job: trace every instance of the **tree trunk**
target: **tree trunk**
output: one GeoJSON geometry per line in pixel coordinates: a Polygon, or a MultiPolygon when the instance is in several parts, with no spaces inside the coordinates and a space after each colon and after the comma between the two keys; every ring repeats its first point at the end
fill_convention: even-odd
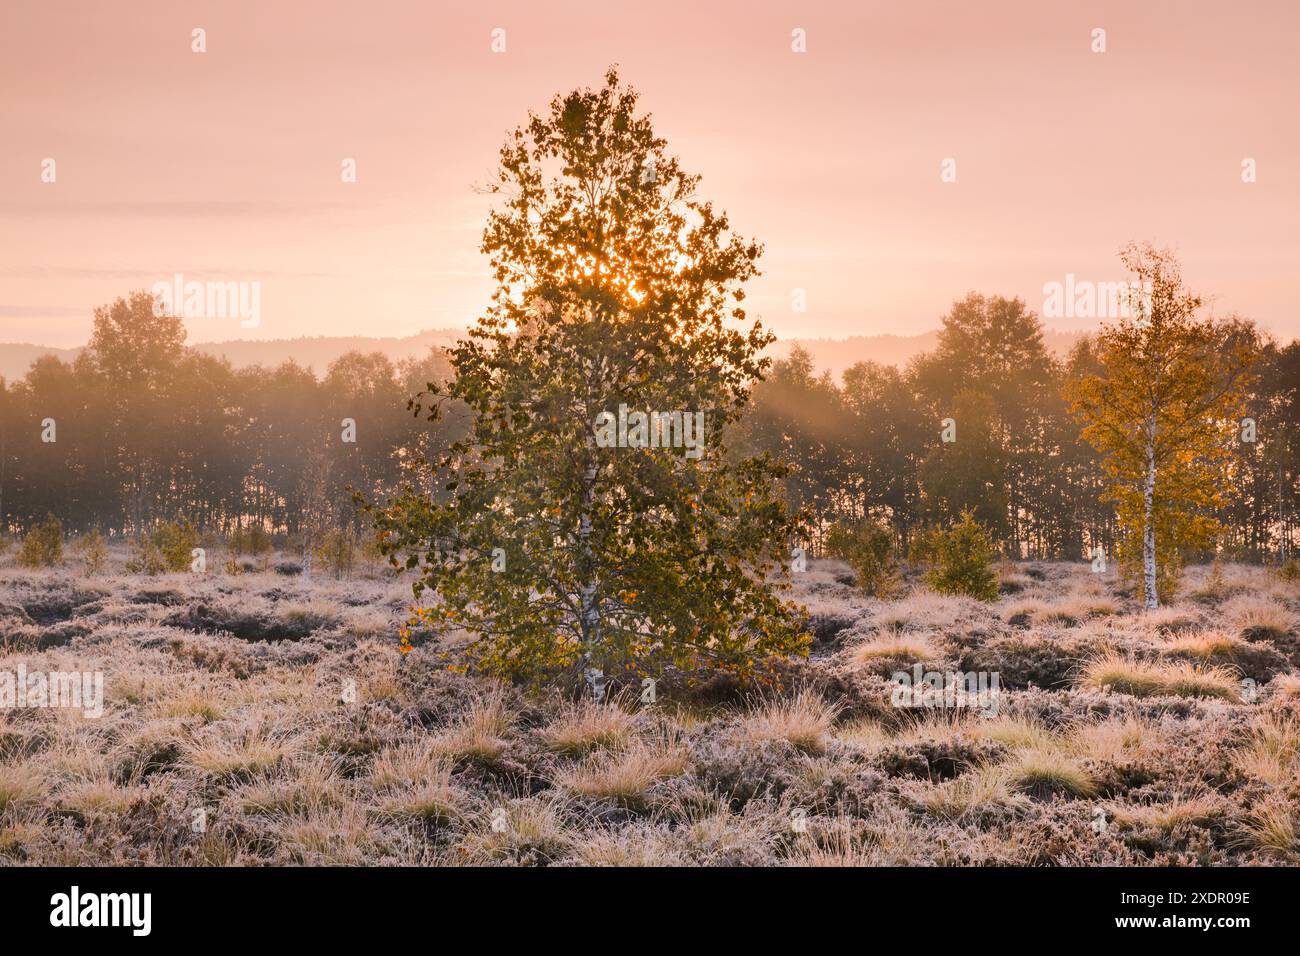
{"type": "Polygon", "coordinates": [[[1155,418],[1154,413],[1148,420],[1146,432],[1146,456],[1147,466],[1144,492],[1143,563],[1145,608],[1153,609],[1158,608],[1156,550],[1156,544],[1154,522],[1154,498],[1156,478],[1155,449],[1155,418]]]}
{"type": "Polygon", "coordinates": [[[600,622],[599,609],[596,598],[595,563],[591,545],[592,523],[591,510],[594,503],[594,493],[597,471],[594,458],[594,449],[589,449],[589,464],[583,475],[581,506],[578,533],[578,554],[580,617],[583,650],[582,665],[584,678],[590,665],[593,651],[599,641],[600,622]]]}

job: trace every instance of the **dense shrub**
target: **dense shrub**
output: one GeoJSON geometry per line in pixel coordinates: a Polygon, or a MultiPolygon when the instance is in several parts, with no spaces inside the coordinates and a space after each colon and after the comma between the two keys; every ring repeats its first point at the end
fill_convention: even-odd
{"type": "Polygon", "coordinates": [[[830,554],[847,562],[857,574],[857,587],[870,595],[881,598],[889,597],[897,587],[897,565],[893,535],[888,528],[874,521],[836,524],[827,535],[827,548],[830,554]]]}
{"type": "Polygon", "coordinates": [[[183,520],[163,523],[155,528],[152,533],[137,540],[133,548],[133,554],[126,566],[128,573],[153,575],[165,572],[183,572],[189,570],[192,560],[192,550],[198,546],[199,536],[195,528],[187,521],[183,520]]]}
{"type": "Polygon", "coordinates": [[[49,567],[61,564],[63,556],[63,535],[61,523],[52,515],[47,515],[46,520],[32,529],[25,538],[17,556],[18,563],[27,568],[49,567]]]}
{"type": "Polygon", "coordinates": [[[926,546],[933,557],[928,579],[930,586],[939,593],[967,595],[983,601],[995,601],[998,596],[998,579],[993,565],[997,557],[997,550],[989,530],[977,521],[970,511],[964,511],[960,520],[945,531],[931,532],[931,539],[926,546]]]}
{"type": "Polygon", "coordinates": [[[199,535],[195,528],[187,521],[183,519],[179,521],[160,524],[153,533],[153,541],[161,555],[166,569],[175,572],[186,571],[191,567],[192,551],[199,546],[199,535]]]}
{"type": "Polygon", "coordinates": [[[100,573],[107,563],[108,553],[106,541],[98,529],[94,529],[78,540],[77,547],[88,574],[94,575],[100,573]]]}

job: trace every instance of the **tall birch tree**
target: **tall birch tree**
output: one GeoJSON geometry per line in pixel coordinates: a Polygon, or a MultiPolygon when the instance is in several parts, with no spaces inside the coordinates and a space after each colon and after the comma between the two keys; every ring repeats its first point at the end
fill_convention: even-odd
{"type": "Polygon", "coordinates": [[[797,528],[776,493],[781,470],[770,458],[728,455],[724,437],[768,363],[759,355],[772,338],[742,307],[744,283],[756,273],[761,247],[732,233],[726,216],[695,195],[699,179],[683,170],[637,105],[637,95],[610,70],[603,87],[564,94],[508,137],[490,193],[501,201],[489,217],[482,243],[497,284],[492,305],[450,356],[456,378],[415,398],[413,410],[436,418],[445,403],[459,403],[473,414],[472,433],[437,464],[441,482],[433,497],[410,490],[376,512],[378,533],[392,562],[418,572],[415,595],[428,599],[417,615],[425,626],[465,628],[475,663],[491,671],[520,676],[652,674],[664,666],[723,668],[750,674],[774,657],[803,651],[808,643],[795,607],[779,595],[797,528]]]}
{"type": "Polygon", "coordinates": [[[1224,495],[1223,469],[1240,426],[1250,371],[1257,345],[1254,330],[1241,320],[1198,319],[1203,300],[1185,288],[1175,255],[1148,244],[1130,244],[1121,251],[1121,260],[1135,277],[1123,316],[1101,328],[1097,351],[1101,370],[1070,384],[1072,409],[1083,424],[1083,435],[1099,452],[1122,529],[1120,561],[1128,570],[1140,570],[1141,591],[1146,608],[1154,608],[1174,594],[1183,551],[1210,544],[1218,528],[1214,514],[1224,495]]]}

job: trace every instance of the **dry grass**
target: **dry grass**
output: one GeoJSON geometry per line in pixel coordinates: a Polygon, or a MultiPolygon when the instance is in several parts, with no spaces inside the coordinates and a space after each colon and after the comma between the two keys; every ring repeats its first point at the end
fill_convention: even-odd
{"type": "Polygon", "coordinates": [[[938,743],[947,744],[960,738],[976,727],[965,715],[954,711],[936,710],[934,711],[914,711],[908,714],[895,730],[892,736],[894,742],[908,745],[938,743]]]}
{"type": "Polygon", "coordinates": [[[434,764],[418,777],[403,785],[389,787],[389,792],[380,805],[382,812],[398,818],[418,819],[427,823],[447,824],[461,817],[466,811],[470,802],[469,795],[452,781],[452,766],[444,761],[434,764]]]}
{"type": "Polygon", "coordinates": [[[859,719],[843,724],[835,729],[834,738],[854,748],[865,751],[874,751],[887,744],[890,739],[890,734],[878,721],[867,719],[859,719]]]}
{"type": "Polygon", "coordinates": [[[1128,766],[1138,759],[1155,753],[1164,745],[1165,735],[1160,725],[1141,718],[1126,717],[1081,723],[1074,727],[1065,746],[1072,753],[1089,760],[1114,766],[1128,766]]]}
{"type": "Polygon", "coordinates": [[[585,833],[574,849],[575,862],[579,865],[597,867],[659,867],[688,865],[688,860],[663,829],[651,826],[621,829],[601,828],[585,833]]]}
{"type": "Polygon", "coordinates": [[[994,766],[982,766],[963,774],[955,779],[932,787],[922,800],[930,813],[943,819],[961,822],[980,819],[995,811],[1018,807],[1024,798],[1012,788],[1012,779],[1004,769],[994,766]]]}
{"type": "Polygon", "coordinates": [[[1294,674],[1283,674],[1276,677],[1267,684],[1268,688],[1274,700],[1284,702],[1300,702],[1300,675],[1294,674]]]}
{"type": "Polygon", "coordinates": [[[154,704],[154,712],[161,718],[197,718],[206,724],[222,719],[224,711],[211,692],[201,688],[188,688],[177,693],[166,696],[154,704]]]}
{"type": "Polygon", "coordinates": [[[0,814],[38,804],[45,790],[45,783],[42,773],[32,764],[19,764],[17,765],[0,765],[0,814]]]}
{"type": "Polygon", "coordinates": [[[1294,860],[1300,856],[1300,834],[1297,829],[1294,809],[1287,801],[1276,799],[1259,806],[1248,815],[1243,822],[1242,835],[1247,845],[1275,853],[1288,860],[1294,860]]]}
{"type": "Polygon", "coordinates": [[[576,843],[575,836],[565,822],[558,806],[553,799],[533,797],[493,803],[467,820],[467,831],[458,848],[462,861],[468,864],[509,863],[534,865],[552,863],[564,857],[576,843]]]}
{"type": "Polygon", "coordinates": [[[362,808],[355,804],[342,807],[330,807],[300,816],[292,815],[275,818],[275,825],[284,843],[285,852],[291,862],[302,865],[333,865],[356,866],[364,862],[371,853],[375,839],[373,827],[362,808]]]}
{"type": "Polygon", "coordinates": [[[1300,781],[1300,719],[1287,715],[1267,713],[1259,716],[1251,723],[1244,744],[1233,750],[1232,765],[1244,775],[1272,786],[1284,786],[1300,781]]]}
{"type": "Polygon", "coordinates": [[[559,716],[544,728],[540,735],[546,747],[554,752],[571,756],[580,756],[599,749],[622,749],[629,744],[638,725],[637,718],[615,703],[600,703],[587,700],[580,703],[566,705],[559,716]]]}
{"type": "Polygon", "coordinates": [[[273,771],[287,758],[295,754],[298,749],[288,739],[260,730],[251,730],[243,733],[233,739],[223,739],[191,746],[186,754],[190,765],[209,777],[242,780],[273,771]]]}
{"type": "Polygon", "coordinates": [[[1187,662],[1153,662],[1143,661],[1112,651],[1093,659],[1085,664],[1078,681],[1081,687],[1103,689],[1136,697],[1169,696],[1218,699],[1240,701],[1240,683],[1233,670],[1218,666],[1200,666],[1187,662]]]}
{"type": "Polygon", "coordinates": [[[1217,660],[1232,661],[1238,659],[1242,653],[1250,648],[1249,643],[1238,637],[1219,631],[1207,631],[1203,632],[1184,634],[1166,641],[1161,646],[1162,653],[1172,656],[1186,656],[1206,661],[1217,660]]]}
{"type": "Polygon", "coordinates": [[[1134,804],[1114,806],[1108,809],[1115,823],[1122,826],[1149,827],[1168,833],[1184,826],[1208,827],[1220,821],[1225,814],[1222,799],[1206,793],[1190,796],[1180,795],[1171,800],[1155,804],[1134,804]]]}
{"type": "Polygon", "coordinates": [[[1077,590],[1047,604],[1034,618],[1034,623],[1071,623],[1095,617],[1115,615],[1120,611],[1119,603],[1107,595],[1077,590]]]}
{"type": "Polygon", "coordinates": [[[439,753],[456,760],[470,760],[488,764],[498,761],[507,748],[506,735],[510,732],[514,719],[509,707],[507,691],[498,686],[492,688],[444,734],[438,737],[435,746],[439,753]]]}
{"type": "Polygon", "coordinates": [[[1178,605],[1165,605],[1155,609],[1144,612],[1140,619],[1143,626],[1156,633],[1172,633],[1195,627],[1199,624],[1199,614],[1195,608],[1178,605]]]}
{"type": "Polygon", "coordinates": [[[917,590],[900,600],[883,605],[873,621],[879,629],[898,631],[906,629],[939,630],[951,627],[960,621],[989,617],[991,612],[979,602],[971,598],[943,595],[924,590],[917,590]]]}
{"type": "Polygon", "coordinates": [[[1243,595],[1227,601],[1220,609],[1222,616],[1243,635],[1256,639],[1278,640],[1294,632],[1296,624],[1294,615],[1280,602],[1264,597],[1243,595]]]}
{"type": "Polygon", "coordinates": [[[345,803],[340,769],[337,763],[327,758],[315,757],[298,766],[289,767],[275,777],[252,782],[237,791],[238,804],[243,814],[267,816],[309,816],[320,812],[327,808],[339,806],[345,803]]]}
{"type": "Polygon", "coordinates": [[[57,797],[60,808],[84,820],[99,818],[110,818],[122,816],[143,793],[143,788],[131,785],[120,787],[105,773],[75,780],[60,787],[57,797]]]}
{"type": "Polygon", "coordinates": [[[977,739],[990,740],[1014,749],[1033,748],[1047,749],[1056,745],[1056,735],[1040,721],[1028,718],[1008,716],[1001,716],[996,718],[971,721],[965,729],[966,734],[977,739]]]}
{"type": "Polygon", "coordinates": [[[851,662],[860,665],[869,664],[881,661],[895,662],[900,665],[908,665],[933,658],[934,652],[926,640],[916,637],[908,637],[895,635],[879,637],[853,646],[848,652],[851,662]]]}
{"type": "Polygon", "coordinates": [[[809,691],[800,691],[790,699],[765,701],[756,706],[739,726],[741,738],[749,743],[782,741],[809,755],[823,753],[839,710],[838,706],[809,691]]]}
{"type": "Polygon", "coordinates": [[[857,867],[872,867],[884,865],[881,853],[847,831],[843,826],[835,829],[818,842],[802,841],[787,859],[787,865],[795,867],[822,868],[857,867]]]}
{"type": "Polygon", "coordinates": [[[1035,748],[1018,752],[1011,760],[1000,768],[1006,773],[1010,788],[1042,800],[1058,794],[1078,798],[1093,797],[1097,791],[1097,783],[1093,775],[1079,762],[1060,750],[1035,748]]]}
{"type": "MultiPolygon", "coordinates": [[[[463,673],[464,634],[436,637],[402,657],[391,639],[409,601],[409,583],[361,576],[346,583],[254,572],[172,583],[108,574],[90,591],[79,574],[10,572],[0,556],[0,619],[21,620],[22,608],[73,607],[71,643],[35,651],[43,624],[14,625],[22,650],[0,655],[0,668],[103,670],[109,705],[98,719],[67,709],[0,712],[0,863],[8,865],[808,865],[975,865],[1280,864],[1297,862],[1295,795],[1300,789],[1300,676],[1288,621],[1300,608],[1295,586],[1255,568],[1227,565],[1213,601],[1139,613],[1130,593],[1081,564],[1022,563],[1003,577],[1022,589],[989,605],[915,590],[895,601],[859,596],[816,561],[794,593],[871,640],[781,667],[758,700],[707,672],[664,681],[655,707],[564,700],[463,673]],[[894,707],[888,673],[928,659],[939,668],[1001,673],[1000,714],[990,720],[965,710],[894,707]],[[304,637],[270,642],[165,623],[197,602],[264,625],[295,621],[304,637]],[[1264,685],[1259,701],[1243,701],[1230,663],[1264,685]],[[1101,807],[1116,829],[1099,839],[1088,818],[1101,807]],[[192,830],[191,813],[207,810],[207,831],[192,830]],[[794,808],[807,812],[807,831],[791,827],[794,808]],[[348,679],[360,690],[351,701],[339,697],[348,679]]],[[[1208,579],[1205,569],[1190,569],[1187,592],[1208,579]]]]}
{"type": "Polygon", "coordinates": [[[637,809],[647,806],[650,789],[658,782],[683,773],[687,765],[687,752],[671,740],[655,743],[639,742],[625,751],[599,753],[589,757],[579,764],[561,771],[556,780],[557,787],[577,796],[612,801],[623,807],[637,809]]]}
{"type": "Polygon", "coordinates": [[[41,827],[39,823],[28,821],[16,821],[8,823],[0,821],[0,859],[9,858],[21,858],[26,855],[28,847],[38,841],[41,836],[41,827]]]}
{"type": "Polygon", "coordinates": [[[406,788],[414,786],[439,774],[445,765],[445,759],[435,741],[427,738],[404,742],[396,747],[384,749],[376,755],[371,765],[369,780],[372,786],[381,790],[406,788]]]}

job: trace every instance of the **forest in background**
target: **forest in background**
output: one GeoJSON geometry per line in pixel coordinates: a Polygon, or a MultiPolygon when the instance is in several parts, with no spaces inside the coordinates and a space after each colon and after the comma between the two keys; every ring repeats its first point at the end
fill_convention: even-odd
{"type": "MultiPolygon", "coordinates": [[[[799,352],[776,364],[754,390],[750,409],[741,425],[741,447],[775,452],[799,467],[784,483],[788,501],[811,512],[814,537],[837,521],[865,518],[888,524],[904,546],[922,524],[948,524],[967,508],[991,530],[1009,557],[1079,560],[1099,547],[1112,554],[1120,531],[1098,451],[1084,438],[1069,399],[1069,387],[1103,370],[1096,336],[1085,337],[1060,361],[1044,346],[1042,324],[1020,300],[971,294],[944,315],[936,349],[899,369],[868,362],[854,364],[837,383],[799,352]],[[957,421],[957,440],[946,446],[941,440],[941,420],[957,421]]],[[[1300,439],[1300,342],[1281,346],[1251,331],[1254,373],[1243,404],[1254,425],[1254,441],[1243,440],[1236,422],[1221,429],[1226,455],[1214,485],[1228,491],[1212,516],[1223,524],[1216,551],[1234,559],[1261,560],[1294,552],[1300,439]]],[[[1210,558],[1213,548],[1191,558],[1210,558]]]]}
{"type": "MultiPolygon", "coordinates": [[[[428,461],[467,431],[463,412],[432,425],[408,411],[406,402],[430,381],[446,381],[452,370],[442,349],[432,348],[424,358],[395,363],[380,353],[349,353],[330,364],[321,378],[294,362],[236,369],[230,362],[186,348],[180,319],[154,315],[150,296],[138,293],[97,310],[90,344],[73,362],[43,356],[19,382],[0,382],[0,529],[21,535],[52,513],[69,533],[99,529],[112,537],[133,537],[164,521],[187,520],[204,535],[257,526],[275,535],[296,536],[306,525],[360,528],[349,488],[380,499],[409,480],[421,493],[434,493],[428,461]],[[344,441],[345,419],[355,422],[355,441],[344,441]]],[[[1061,360],[1045,344],[1041,322],[1020,300],[971,294],[944,316],[936,348],[902,368],[860,361],[836,380],[800,348],[773,363],[731,439],[738,453],[771,452],[796,467],[783,486],[790,505],[807,511],[813,553],[821,551],[823,534],[834,522],[867,518],[887,524],[904,547],[920,526],[949,523],[967,508],[991,530],[1009,557],[1079,560],[1098,546],[1112,552],[1119,529],[1098,457],[1070,410],[1066,385],[1098,370],[1095,339],[1084,338],[1061,360]],[[958,421],[958,441],[941,442],[942,419],[958,421]]],[[[1255,422],[1256,442],[1233,440],[1221,486],[1231,490],[1215,515],[1222,527],[1216,549],[1235,559],[1266,560],[1294,551],[1300,453],[1300,342],[1281,346],[1262,339],[1247,411],[1255,422]]]]}

